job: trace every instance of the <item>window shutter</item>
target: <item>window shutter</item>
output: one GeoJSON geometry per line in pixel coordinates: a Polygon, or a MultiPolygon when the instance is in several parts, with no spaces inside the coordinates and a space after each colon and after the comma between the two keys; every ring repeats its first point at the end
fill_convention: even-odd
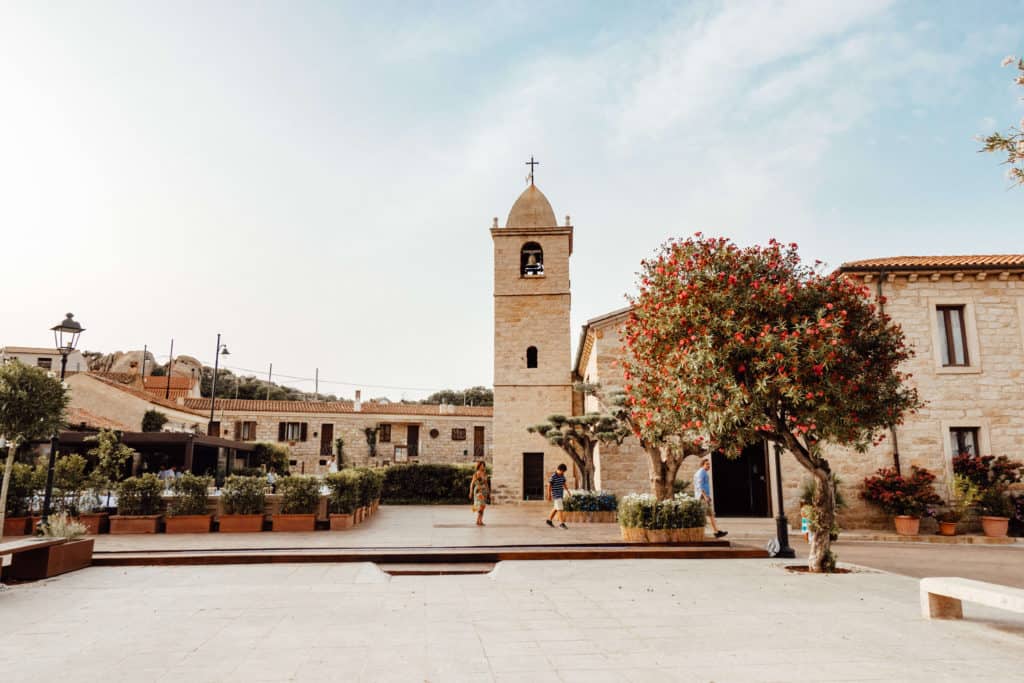
{"type": "Polygon", "coordinates": [[[279,422],[278,441],[285,441],[285,422],[279,422]]]}
{"type": "Polygon", "coordinates": [[[240,440],[241,436],[242,423],[237,420],[234,424],[234,440],[240,440]]]}
{"type": "Polygon", "coordinates": [[[301,432],[300,441],[307,441],[308,435],[308,423],[304,422],[301,425],[301,432]]]}

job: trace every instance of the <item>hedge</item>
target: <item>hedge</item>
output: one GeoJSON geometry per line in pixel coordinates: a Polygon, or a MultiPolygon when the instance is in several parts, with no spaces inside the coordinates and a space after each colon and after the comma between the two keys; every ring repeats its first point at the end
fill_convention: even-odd
{"type": "Polygon", "coordinates": [[[706,511],[703,502],[685,494],[678,494],[669,500],[659,500],[650,494],[629,494],[620,501],[618,517],[621,527],[655,529],[703,528],[706,522],[706,511]]]}
{"type": "Polygon", "coordinates": [[[571,490],[569,496],[564,499],[564,511],[579,511],[592,512],[615,511],[617,507],[617,500],[614,493],[603,491],[571,490]]]}
{"type": "Polygon", "coordinates": [[[469,486],[476,468],[472,465],[422,464],[401,464],[388,467],[385,471],[381,496],[382,502],[394,505],[444,504],[460,504],[469,505],[469,486]]]}

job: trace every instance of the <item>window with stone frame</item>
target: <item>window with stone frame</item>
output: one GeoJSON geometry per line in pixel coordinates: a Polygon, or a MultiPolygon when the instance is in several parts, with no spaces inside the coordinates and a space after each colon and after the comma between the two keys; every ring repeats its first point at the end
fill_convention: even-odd
{"type": "Polygon", "coordinates": [[[944,367],[966,367],[970,365],[970,360],[968,350],[964,306],[944,306],[936,306],[939,343],[939,353],[941,362],[944,367]]]}
{"type": "Polygon", "coordinates": [[[280,422],[279,427],[278,441],[306,441],[308,437],[308,424],[303,422],[280,422]]]}
{"type": "Polygon", "coordinates": [[[256,427],[257,423],[254,421],[241,421],[235,423],[235,436],[236,440],[247,441],[251,441],[256,439],[256,427]]]}
{"type": "Polygon", "coordinates": [[[464,428],[452,428],[451,437],[452,441],[465,441],[467,437],[467,430],[464,428]]]}
{"type": "Polygon", "coordinates": [[[951,452],[954,457],[961,454],[979,455],[979,428],[975,427],[952,427],[950,431],[951,452]]]}
{"type": "Polygon", "coordinates": [[[391,440],[391,432],[392,424],[379,424],[379,434],[378,441],[382,443],[389,443],[391,440]]]}

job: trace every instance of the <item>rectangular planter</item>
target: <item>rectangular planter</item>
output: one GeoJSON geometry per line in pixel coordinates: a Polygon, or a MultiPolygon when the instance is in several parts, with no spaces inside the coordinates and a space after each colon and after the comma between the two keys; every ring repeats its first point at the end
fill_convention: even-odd
{"type": "Polygon", "coordinates": [[[219,525],[219,531],[222,533],[235,533],[262,532],[263,528],[264,518],[264,514],[253,514],[249,515],[235,514],[229,515],[225,514],[218,517],[219,525]]]}
{"type": "Polygon", "coordinates": [[[110,518],[110,532],[112,535],[123,534],[152,534],[158,532],[162,515],[144,515],[134,516],[112,515],[110,518]]]}
{"type": "Polygon", "coordinates": [[[182,533],[209,533],[211,530],[212,515],[186,515],[168,516],[165,523],[165,532],[169,534],[182,533]]]}
{"type": "Polygon", "coordinates": [[[39,552],[14,554],[8,572],[9,577],[20,580],[40,580],[90,566],[92,558],[94,539],[76,539],[52,546],[39,552]]]}
{"type": "Polygon", "coordinates": [[[80,514],[76,520],[86,527],[86,533],[90,535],[97,535],[102,533],[106,533],[109,529],[109,514],[105,512],[101,513],[90,513],[80,514]]]}
{"type": "Polygon", "coordinates": [[[5,517],[2,536],[22,536],[28,534],[29,522],[29,517],[5,517]]]}
{"type": "Polygon", "coordinates": [[[354,514],[338,514],[332,513],[330,516],[330,527],[331,531],[347,530],[354,526],[354,514]]]}
{"type": "Polygon", "coordinates": [[[272,527],[273,531],[289,532],[311,532],[315,530],[315,514],[311,513],[309,514],[276,514],[272,515],[272,527]]]}

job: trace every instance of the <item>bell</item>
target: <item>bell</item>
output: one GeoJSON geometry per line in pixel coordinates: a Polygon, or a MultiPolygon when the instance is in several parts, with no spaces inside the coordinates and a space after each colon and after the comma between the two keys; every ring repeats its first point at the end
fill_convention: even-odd
{"type": "Polygon", "coordinates": [[[531,253],[528,256],[527,267],[533,267],[537,265],[537,260],[535,254],[531,253]]]}

